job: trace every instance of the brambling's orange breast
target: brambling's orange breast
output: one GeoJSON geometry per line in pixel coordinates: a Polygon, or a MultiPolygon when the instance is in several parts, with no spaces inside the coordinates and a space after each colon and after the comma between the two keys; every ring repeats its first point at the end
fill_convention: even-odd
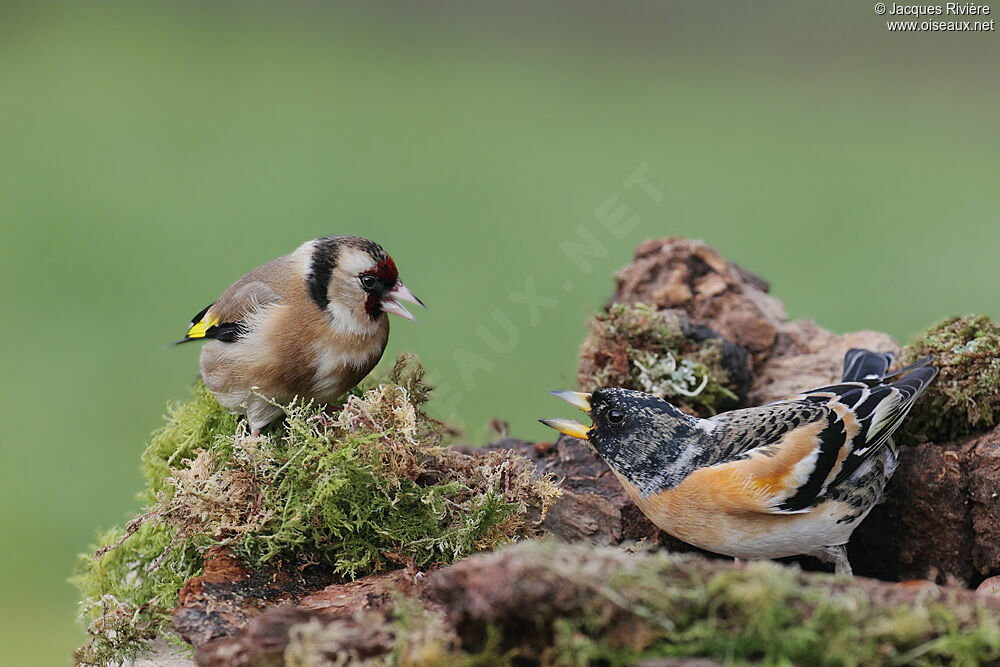
{"type": "Polygon", "coordinates": [[[850,513],[850,507],[835,501],[824,502],[807,512],[796,514],[777,514],[763,511],[746,476],[724,466],[695,471],[677,487],[644,498],[633,484],[619,476],[623,486],[642,511],[657,527],[694,546],[713,552],[740,558],[776,558],[801,554],[810,548],[845,543],[860,517],[849,523],[838,523],[838,519],[850,513]]]}

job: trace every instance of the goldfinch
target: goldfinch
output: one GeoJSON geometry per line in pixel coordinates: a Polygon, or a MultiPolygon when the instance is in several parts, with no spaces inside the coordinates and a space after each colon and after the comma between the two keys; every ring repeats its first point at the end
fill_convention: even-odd
{"type": "Polygon", "coordinates": [[[811,554],[833,564],[838,573],[851,573],[845,546],[854,530],[881,497],[898,461],[892,437],[916,400],[938,373],[928,358],[889,374],[893,356],[856,349],[847,352],[842,383],[815,389],[764,406],[735,410],[705,420],[685,414],[669,403],[644,393],[617,388],[602,389],[589,394],[574,392],[551,392],[590,414],[594,425],[589,428],[573,420],[553,419],[541,422],[567,435],[587,440],[608,464],[634,502],[657,527],[688,543],[709,551],[742,559],[759,559],[811,554]]]}
{"type": "Polygon", "coordinates": [[[256,268],[229,287],[214,303],[197,313],[181,343],[208,339],[200,354],[201,378],[224,407],[245,416],[254,435],[283,413],[279,406],[299,398],[328,404],[360,382],[379,362],[389,337],[388,313],[415,320],[400,300],[423,305],[399,279],[395,263],[379,244],[357,236],[334,236],[308,241],[292,252],[256,268]]]}

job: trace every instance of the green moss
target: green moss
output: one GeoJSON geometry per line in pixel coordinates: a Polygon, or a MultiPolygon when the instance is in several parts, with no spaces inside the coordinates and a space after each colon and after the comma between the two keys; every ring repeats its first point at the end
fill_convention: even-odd
{"type": "Polygon", "coordinates": [[[528,504],[545,511],[559,493],[551,481],[537,478],[530,462],[507,451],[471,456],[442,447],[448,427],[428,417],[422,407],[429,394],[420,365],[403,357],[385,382],[350,394],[344,403],[330,411],[305,403],[285,407],[287,418],[255,439],[199,384],[191,401],[170,409],[165,427],[156,433],[142,459],[148,487],[140,494],[148,509],[125,527],[102,536],[96,555],[81,557],[75,582],[83,594],[84,617],[90,624],[91,643],[75,655],[79,663],[95,664],[134,655],[144,641],[169,630],[169,616],[183,582],[201,570],[201,554],[208,545],[227,545],[253,568],[277,558],[294,563],[321,563],[348,579],[397,566],[400,553],[422,567],[450,562],[475,551],[489,549],[534,532],[525,519],[528,504]]]}
{"type": "Polygon", "coordinates": [[[741,403],[738,395],[747,389],[740,384],[748,378],[745,358],[726,358],[725,342],[720,338],[706,338],[671,311],[658,311],[644,304],[612,304],[607,311],[591,318],[591,330],[581,349],[581,361],[578,380],[584,391],[605,387],[623,387],[650,393],[704,417],[738,407],[741,403]],[[742,372],[734,373],[742,362],[742,372]]]}
{"type": "Polygon", "coordinates": [[[910,416],[903,426],[904,439],[918,442],[927,440],[946,442],[963,435],[988,429],[997,424],[1000,419],[1000,325],[986,316],[971,316],[949,318],[928,329],[903,350],[902,360],[907,363],[931,354],[935,355],[940,374],[915,405],[910,416]]]}
{"type": "Polygon", "coordinates": [[[565,644],[558,663],[583,664],[580,658],[596,652],[613,664],[633,664],[637,658],[705,656],[728,662],[760,661],[766,664],[945,664],[977,664],[1000,657],[1000,620],[985,611],[957,611],[937,604],[874,606],[866,593],[850,584],[836,585],[829,577],[808,576],[770,562],[751,563],[744,569],[713,569],[702,559],[664,555],[642,556],[610,574],[606,593],[600,590],[581,620],[564,616],[563,636],[586,635],[589,645],[579,648],[565,644]],[[647,629],[624,643],[621,638],[622,611],[647,629]]]}
{"type": "Polygon", "coordinates": [[[231,439],[236,433],[238,417],[228,412],[219,404],[203,382],[199,381],[192,388],[193,398],[189,401],[170,405],[164,426],[154,433],[142,457],[142,471],[147,485],[139,499],[149,503],[155,502],[157,492],[164,491],[164,483],[174,468],[195,457],[197,450],[210,450],[217,444],[217,438],[224,440],[231,439]]]}
{"type": "Polygon", "coordinates": [[[500,640],[494,643],[499,656],[511,654],[556,665],[630,665],[653,658],[707,657],[731,664],[882,665],[995,664],[1000,658],[1000,617],[983,607],[948,603],[949,593],[914,599],[867,592],[844,577],[801,573],[796,568],[761,560],[736,569],[699,556],[664,553],[627,554],[616,550],[545,543],[522,544],[492,558],[501,558],[515,550],[525,569],[507,567],[507,574],[543,581],[559,590],[557,601],[523,599],[523,617],[498,619],[491,623],[500,640]],[[527,644],[525,628],[543,629],[527,644]]]}

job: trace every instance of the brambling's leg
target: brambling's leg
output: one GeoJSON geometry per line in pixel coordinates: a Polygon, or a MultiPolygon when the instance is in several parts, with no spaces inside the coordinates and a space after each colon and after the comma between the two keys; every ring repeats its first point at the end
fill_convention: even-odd
{"type": "Polygon", "coordinates": [[[824,562],[833,564],[835,569],[835,574],[842,574],[853,575],[852,568],[848,559],[846,545],[835,545],[826,547],[819,551],[812,554],[824,562]]]}

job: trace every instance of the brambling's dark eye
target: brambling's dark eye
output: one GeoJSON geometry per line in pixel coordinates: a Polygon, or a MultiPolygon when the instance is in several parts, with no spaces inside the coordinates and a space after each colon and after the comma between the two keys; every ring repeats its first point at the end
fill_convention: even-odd
{"type": "Polygon", "coordinates": [[[625,418],[625,414],[621,410],[613,409],[607,413],[607,419],[610,425],[619,425],[623,422],[625,418]]]}
{"type": "Polygon", "coordinates": [[[366,291],[370,291],[375,289],[377,282],[376,277],[369,275],[363,275],[359,278],[363,287],[366,291]]]}

